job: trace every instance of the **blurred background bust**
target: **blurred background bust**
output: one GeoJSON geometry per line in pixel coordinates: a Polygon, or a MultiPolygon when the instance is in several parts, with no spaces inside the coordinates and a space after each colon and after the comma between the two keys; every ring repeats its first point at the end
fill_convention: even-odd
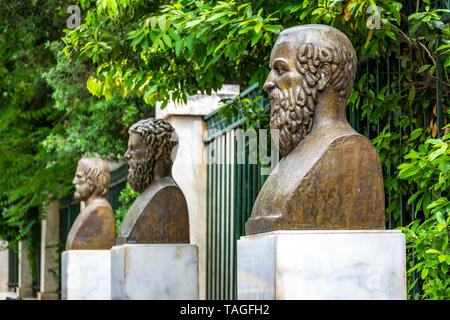
{"type": "Polygon", "coordinates": [[[66,246],[66,250],[83,249],[109,249],[114,245],[115,233],[115,222],[114,213],[111,206],[106,198],[109,191],[110,175],[110,171],[108,163],[98,158],[81,158],[78,164],[76,175],[73,181],[75,188],[74,198],[78,201],[83,201],[85,206],[76,219],[68,235],[66,246]]]}

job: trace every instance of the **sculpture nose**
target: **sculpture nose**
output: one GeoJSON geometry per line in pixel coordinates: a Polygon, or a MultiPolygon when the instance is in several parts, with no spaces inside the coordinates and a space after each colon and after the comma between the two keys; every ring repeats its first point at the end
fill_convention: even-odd
{"type": "Polygon", "coordinates": [[[124,156],[127,161],[131,159],[131,157],[128,149],[125,154],[124,155],[124,156]]]}
{"type": "Polygon", "coordinates": [[[268,79],[267,79],[263,86],[263,90],[267,92],[269,92],[275,87],[275,83],[272,81],[268,79]]]}

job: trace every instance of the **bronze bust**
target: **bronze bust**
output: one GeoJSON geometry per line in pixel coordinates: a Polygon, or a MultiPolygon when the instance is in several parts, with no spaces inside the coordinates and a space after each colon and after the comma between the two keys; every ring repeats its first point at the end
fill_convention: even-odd
{"type": "Polygon", "coordinates": [[[266,181],[256,200],[249,220],[246,224],[246,235],[276,230],[305,229],[385,229],[385,203],[382,170],[377,152],[372,143],[365,137],[357,133],[349,124],[346,118],[346,103],[351,91],[356,72],[356,54],[350,41],[340,30],[324,25],[304,25],[286,29],[280,33],[272,51],[270,61],[271,70],[264,85],[264,90],[268,92],[271,104],[271,130],[273,138],[279,140],[279,148],[284,157],[266,181]]]}
{"type": "Polygon", "coordinates": [[[172,165],[174,158],[172,154],[178,142],[173,128],[166,120],[149,118],[137,122],[130,127],[128,149],[125,155],[129,165],[128,182],[134,191],[141,193],[130,208],[121,224],[118,236],[116,240],[116,245],[131,243],[189,243],[189,221],[187,204],[183,193],[171,176],[172,165]]]}
{"type": "Polygon", "coordinates": [[[110,177],[109,166],[105,161],[97,158],[82,158],[78,163],[76,175],[73,181],[76,190],[74,197],[76,200],[85,202],[85,207],[75,220],[69,232],[66,244],[66,250],[84,250],[101,249],[108,250],[114,245],[115,233],[115,220],[114,213],[106,197],[107,197],[109,190],[110,177]]]}

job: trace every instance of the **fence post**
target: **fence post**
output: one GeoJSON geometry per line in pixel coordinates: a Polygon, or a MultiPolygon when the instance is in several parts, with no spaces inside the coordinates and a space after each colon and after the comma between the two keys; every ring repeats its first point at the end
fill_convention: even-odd
{"type": "MultiPolygon", "coordinates": [[[[206,193],[211,194],[212,190],[207,188],[207,178],[208,174],[206,145],[203,141],[207,128],[206,124],[203,119],[205,115],[215,111],[220,107],[222,98],[231,98],[239,94],[239,86],[225,85],[222,89],[210,95],[200,94],[188,97],[186,104],[179,105],[171,102],[163,109],[156,106],[155,117],[167,120],[174,128],[178,138],[178,148],[172,171],[173,177],[185,195],[188,207],[190,227],[190,243],[198,246],[199,258],[199,299],[205,299],[207,295],[206,290],[206,273],[211,271],[211,264],[206,262],[207,248],[209,253],[211,249],[207,244],[207,232],[211,232],[210,227],[211,222],[207,218],[207,205],[210,205],[210,200],[207,201],[206,193]]],[[[209,153],[207,158],[211,159],[209,153]]],[[[209,170],[214,167],[210,165],[209,170]]]]}

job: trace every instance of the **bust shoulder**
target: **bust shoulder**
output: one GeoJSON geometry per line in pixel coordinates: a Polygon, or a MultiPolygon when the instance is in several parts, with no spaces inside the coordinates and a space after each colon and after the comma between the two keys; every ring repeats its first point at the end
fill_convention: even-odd
{"type": "Polygon", "coordinates": [[[186,200],[182,191],[173,179],[169,176],[162,179],[156,180],[136,199],[130,208],[122,222],[116,242],[117,245],[127,243],[189,243],[189,235],[188,210],[186,200]]]}
{"type": "Polygon", "coordinates": [[[67,250],[74,249],[109,249],[114,245],[115,231],[115,220],[114,213],[110,205],[106,199],[98,199],[88,204],[77,217],[68,235],[66,247],[67,250]]]}
{"type": "Polygon", "coordinates": [[[370,228],[377,229],[384,227],[384,195],[382,175],[377,152],[370,140],[350,128],[338,127],[329,130],[318,130],[306,138],[289,154],[280,162],[278,167],[271,174],[262,188],[254,205],[251,218],[246,227],[247,233],[251,234],[276,229],[346,229],[351,220],[353,226],[367,226],[366,222],[372,221],[370,228]],[[380,219],[366,219],[361,212],[370,212],[369,216],[376,215],[380,219]],[[366,207],[367,211],[360,209],[366,207]]]}

